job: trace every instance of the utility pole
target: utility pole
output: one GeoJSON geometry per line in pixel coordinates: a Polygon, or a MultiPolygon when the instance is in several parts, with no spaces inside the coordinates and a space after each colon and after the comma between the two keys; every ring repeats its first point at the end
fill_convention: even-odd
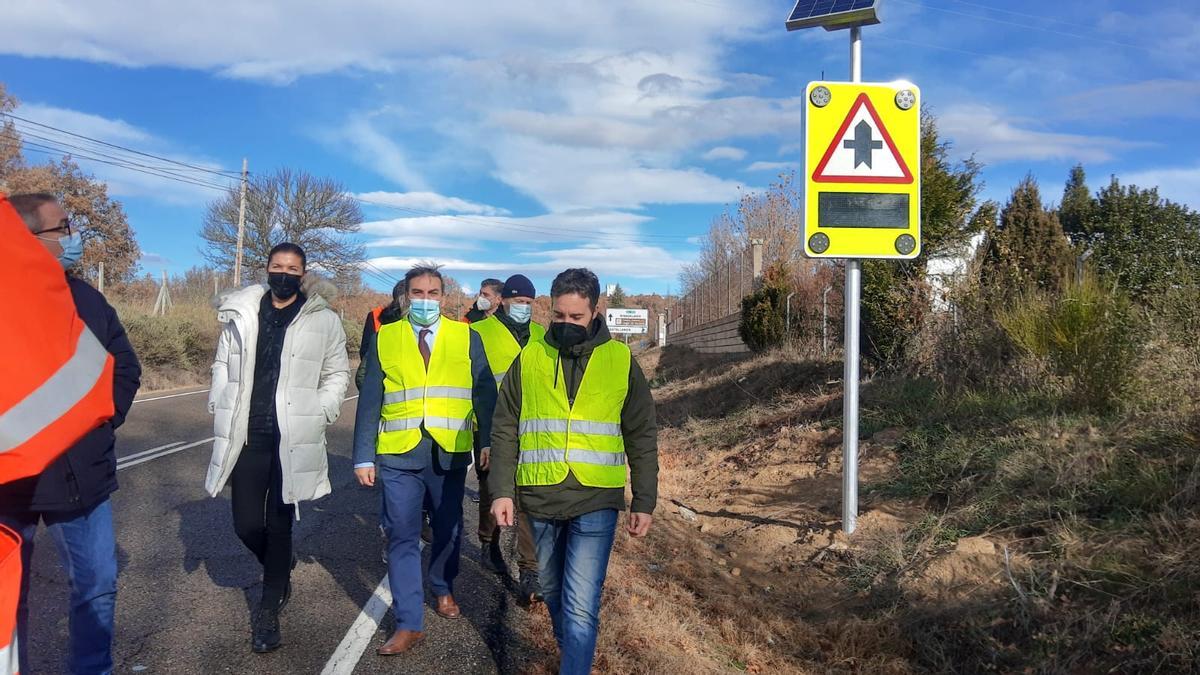
{"type": "Polygon", "coordinates": [[[98,264],[98,291],[103,295],[104,291],[105,281],[105,269],[104,262],[101,260],[98,264]]]}
{"type": "Polygon", "coordinates": [[[248,175],[248,163],[247,158],[243,158],[243,164],[241,181],[239,215],[238,225],[237,246],[234,273],[234,288],[240,288],[242,284],[242,270],[244,235],[245,215],[247,193],[248,175]]]}

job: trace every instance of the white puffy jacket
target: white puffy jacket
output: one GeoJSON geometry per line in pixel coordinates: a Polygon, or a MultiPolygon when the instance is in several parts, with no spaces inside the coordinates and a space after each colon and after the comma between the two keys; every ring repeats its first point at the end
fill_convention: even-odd
{"type": "MultiPolygon", "coordinates": [[[[332,283],[307,274],[304,286],[307,300],[285,334],[275,402],[279,428],[283,502],[293,504],[322,497],[331,491],[328,475],[325,429],[337,419],[350,381],[345,332],[340,319],[323,296],[337,294],[332,283]]],[[[205,488],[213,498],[224,488],[247,440],[251,386],[254,374],[260,303],[268,287],[261,285],[236,290],[218,299],[218,319],[223,325],[213,366],[209,410],[214,416],[214,445],[205,488]]]]}

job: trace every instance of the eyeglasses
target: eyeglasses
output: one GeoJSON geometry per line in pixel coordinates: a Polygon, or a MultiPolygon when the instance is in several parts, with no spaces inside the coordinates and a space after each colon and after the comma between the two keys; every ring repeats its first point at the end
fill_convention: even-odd
{"type": "Polygon", "coordinates": [[[60,225],[59,227],[41,230],[33,234],[38,236],[48,234],[52,234],[58,232],[63,232],[69,237],[72,233],[70,220],[66,220],[63,225],[60,225]]]}

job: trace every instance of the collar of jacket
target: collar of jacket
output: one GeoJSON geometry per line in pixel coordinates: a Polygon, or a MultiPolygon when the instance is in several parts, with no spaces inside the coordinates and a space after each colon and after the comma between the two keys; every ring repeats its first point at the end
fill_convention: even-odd
{"type": "MultiPolygon", "coordinates": [[[[244,319],[257,317],[262,297],[270,290],[266,284],[257,284],[240,289],[233,289],[223,292],[214,299],[214,304],[217,310],[219,322],[225,323],[236,318],[244,319]]],[[[336,286],[319,275],[310,273],[305,276],[301,289],[308,297],[298,316],[303,316],[326,309],[332,309],[329,300],[336,298],[337,292],[336,286]]]]}

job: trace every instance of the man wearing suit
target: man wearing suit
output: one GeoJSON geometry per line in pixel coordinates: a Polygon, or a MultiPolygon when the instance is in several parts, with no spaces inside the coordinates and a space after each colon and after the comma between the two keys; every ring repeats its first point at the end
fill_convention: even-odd
{"type": "Polygon", "coordinates": [[[464,323],[441,316],[443,279],[436,267],[418,266],[408,271],[404,281],[409,308],[403,320],[382,326],[365,356],[367,364],[356,417],[354,448],[355,473],[362,486],[382,482],[388,541],[389,580],[394,600],[396,632],[377,652],[382,655],[404,654],[423,639],[424,604],[420,543],[423,504],[429,510],[433,534],[428,575],[439,615],[453,620],[462,616],[453,594],[453,582],[458,572],[462,530],[462,505],[466,472],[471,463],[476,432],[485,450],[490,450],[491,419],[498,392],[481,338],[464,323]]]}

